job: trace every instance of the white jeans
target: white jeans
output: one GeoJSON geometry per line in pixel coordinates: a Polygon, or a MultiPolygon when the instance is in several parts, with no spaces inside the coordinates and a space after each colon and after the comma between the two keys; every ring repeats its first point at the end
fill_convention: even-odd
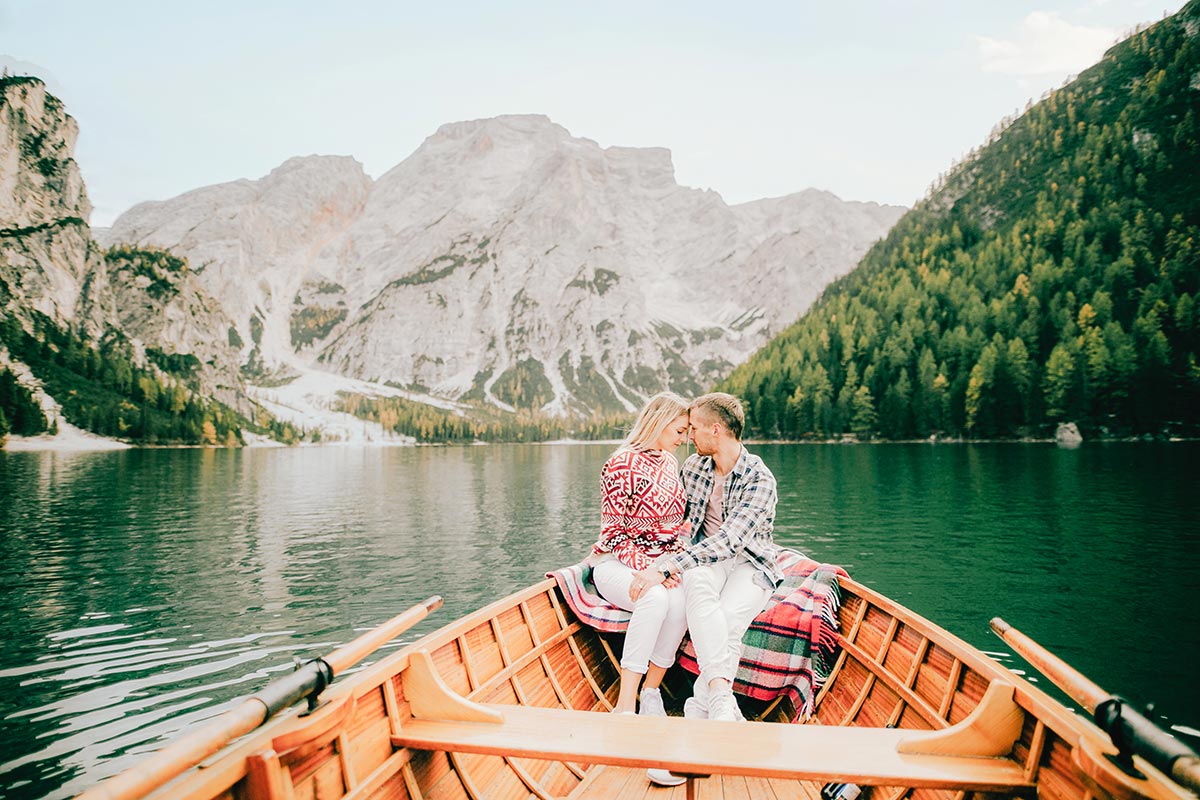
{"type": "Polygon", "coordinates": [[[613,558],[603,561],[593,568],[593,581],[601,596],[613,605],[633,613],[625,638],[621,661],[621,668],[640,674],[646,674],[650,661],[663,669],[672,665],[687,627],[684,592],[681,588],[668,589],[660,585],[652,587],[643,593],[636,603],[630,600],[629,591],[634,570],[613,558]]]}
{"type": "Polygon", "coordinates": [[[761,612],[772,592],[754,581],[758,569],[745,559],[732,559],[685,570],[682,575],[686,604],[687,623],[701,672],[695,686],[707,696],[708,681],[719,678],[733,682],[742,653],[742,638],[754,618],[761,612]]]}

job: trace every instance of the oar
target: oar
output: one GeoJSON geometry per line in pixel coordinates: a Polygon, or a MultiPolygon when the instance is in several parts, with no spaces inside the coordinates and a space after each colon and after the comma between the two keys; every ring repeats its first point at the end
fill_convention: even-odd
{"type": "Polygon", "coordinates": [[[1096,724],[1109,735],[1123,757],[1128,761],[1131,754],[1136,754],[1170,777],[1178,784],[1200,795],[1200,756],[1183,742],[1164,731],[1122,699],[1107,692],[1032,639],[998,617],[990,621],[992,631],[1076,702],[1094,716],[1096,724]]]}
{"type": "Polygon", "coordinates": [[[158,751],[141,763],[103,781],[79,795],[75,800],[131,800],[152,791],[219,750],[232,740],[253,730],[279,711],[306,697],[312,699],[332,681],[333,677],[359,661],[398,635],[412,627],[442,605],[441,596],[433,596],[320,659],[308,662],[292,673],[273,682],[198,729],[158,751]]]}

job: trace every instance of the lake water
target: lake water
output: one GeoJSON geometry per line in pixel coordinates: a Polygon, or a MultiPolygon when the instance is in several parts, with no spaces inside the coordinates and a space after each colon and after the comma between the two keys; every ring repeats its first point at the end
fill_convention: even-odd
{"type": "MultiPolygon", "coordinates": [[[[443,595],[446,606],[405,637],[406,641],[539,579],[544,571],[583,557],[598,528],[598,475],[608,444],[368,449],[140,450],[97,453],[0,453],[0,798],[67,797],[116,770],[292,667],[292,657],[320,656],[431,594],[443,595]]],[[[1041,642],[1107,689],[1156,706],[1171,723],[1200,728],[1200,687],[1195,660],[1200,650],[1200,445],[1092,444],[1071,451],[1048,445],[755,445],[781,483],[776,539],[824,561],[842,564],[854,576],[1018,669],[1022,666],[987,629],[997,614],[1041,642]]]]}

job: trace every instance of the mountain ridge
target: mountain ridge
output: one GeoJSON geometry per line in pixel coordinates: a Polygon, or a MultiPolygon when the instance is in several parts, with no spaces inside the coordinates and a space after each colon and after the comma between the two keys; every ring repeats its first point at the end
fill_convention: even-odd
{"type": "Polygon", "coordinates": [[[316,366],[356,379],[386,382],[452,399],[476,397],[500,408],[585,413],[634,407],[648,394],[668,386],[693,393],[714,382],[813,299],[825,282],[849,270],[865,250],[904,210],[879,204],[843,203],[828,193],[809,191],[729,207],[716,192],[678,186],[667,148],[601,147],[540,115],[507,115],[444,124],[401,162],[373,181],[349,157],[315,156],[292,158],[258,181],[240,181],[194,190],[171,200],[135,206],[101,234],[106,243],[127,242],[165,247],[190,258],[203,284],[232,318],[251,375],[288,375],[316,366]],[[276,206],[265,202],[285,179],[297,184],[276,206]],[[718,301],[688,286],[691,282],[721,286],[718,301]]]}

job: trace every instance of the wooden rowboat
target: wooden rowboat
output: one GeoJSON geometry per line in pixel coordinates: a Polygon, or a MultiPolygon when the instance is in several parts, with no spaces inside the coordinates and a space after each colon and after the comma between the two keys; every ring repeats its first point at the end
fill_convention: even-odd
{"type": "MultiPolygon", "coordinates": [[[[1108,757],[1118,752],[1100,728],[946,631],[852,580],[841,580],[841,653],[807,724],[783,724],[795,715],[787,702],[742,706],[760,721],[746,723],[607,715],[618,689],[619,636],[600,634],[577,621],[553,580],[546,580],[452,623],[325,690],[311,714],[289,709],[257,728],[272,707],[292,703],[308,688],[264,692],[133,769],[102,782],[79,797],[271,800],[530,798],[791,798],[819,800],[823,783],[857,783],[872,800],[963,800],[973,794],[1064,800],[1186,799],[1195,796],[1139,756],[1132,759],[1132,775],[1108,757]],[[687,784],[667,789],[648,784],[644,770],[657,765],[688,776],[687,784]]],[[[338,651],[316,666],[317,685],[427,614],[441,602],[435,598],[395,619],[367,641],[338,651]]],[[[1173,760],[1177,780],[1194,781],[1198,765],[1193,755],[1173,760]]],[[[676,706],[688,683],[680,673],[673,682],[676,706]]]]}

